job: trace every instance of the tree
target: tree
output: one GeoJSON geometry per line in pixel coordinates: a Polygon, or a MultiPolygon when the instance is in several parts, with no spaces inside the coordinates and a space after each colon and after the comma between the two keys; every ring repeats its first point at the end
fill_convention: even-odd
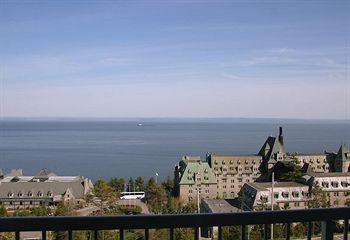
{"type": "Polygon", "coordinates": [[[154,178],[150,178],[148,182],[147,181],[146,192],[146,200],[149,207],[152,212],[156,213],[160,213],[164,211],[166,205],[167,199],[165,191],[163,187],[155,183],[154,178]]]}
{"type": "MultiPolygon", "coordinates": [[[[60,201],[57,205],[54,215],[57,216],[70,216],[77,215],[77,214],[74,209],[74,207],[73,205],[68,203],[69,202],[60,201]]],[[[63,231],[54,231],[53,234],[53,239],[56,240],[63,240],[67,239],[67,233],[63,231]]]]}
{"type": "Polygon", "coordinates": [[[162,186],[165,190],[168,197],[174,196],[175,194],[174,181],[169,177],[167,177],[167,180],[161,183],[162,186]]]}
{"type": "Polygon", "coordinates": [[[195,202],[191,201],[189,202],[184,206],[182,207],[181,212],[182,213],[196,213],[197,211],[197,204],[195,202]]]}
{"type": "Polygon", "coordinates": [[[135,183],[132,177],[130,177],[128,181],[127,186],[128,189],[126,189],[130,192],[134,191],[135,185],[135,183]]]}
{"type": "Polygon", "coordinates": [[[180,198],[176,197],[169,197],[167,201],[166,209],[166,213],[171,214],[177,214],[182,212],[183,203],[181,202],[180,198]]]}
{"type": "Polygon", "coordinates": [[[326,208],[330,207],[330,203],[329,198],[326,192],[325,193],[319,185],[320,184],[314,183],[309,195],[308,203],[308,207],[311,208],[326,208]]]}
{"type": "Polygon", "coordinates": [[[140,176],[136,178],[135,182],[135,186],[137,191],[144,191],[145,189],[145,184],[143,178],[140,176]]]}
{"type": "Polygon", "coordinates": [[[284,164],[285,169],[286,171],[282,174],[281,179],[281,180],[288,181],[295,181],[301,178],[303,174],[302,169],[299,164],[299,163],[298,159],[294,156],[291,156],[291,162],[287,163],[284,164]]]}
{"type": "Polygon", "coordinates": [[[102,180],[98,180],[95,184],[93,191],[96,197],[98,197],[101,201],[101,210],[103,210],[103,204],[106,202],[110,204],[115,202],[117,198],[117,194],[115,191],[115,189],[110,186],[105,182],[102,180]]]}
{"type": "Polygon", "coordinates": [[[37,206],[39,207],[35,207],[30,210],[31,215],[38,216],[48,216],[51,212],[51,210],[50,209],[43,206],[37,206]]]}
{"type": "Polygon", "coordinates": [[[7,216],[7,212],[6,208],[2,205],[0,207],[0,217],[6,217],[7,216]]]}
{"type": "Polygon", "coordinates": [[[348,207],[350,207],[350,198],[346,199],[345,205],[348,207]]]}
{"type": "Polygon", "coordinates": [[[125,180],[122,178],[117,178],[113,177],[115,178],[111,178],[108,184],[110,186],[118,193],[123,192],[125,189],[125,180]]]}
{"type": "Polygon", "coordinates": [[[240,226],[232,226],[228,227],[223,227],[222,230],[222,239],[225,240],[229,240],[240,239],[241,237],[241,230],[240,226]]]}

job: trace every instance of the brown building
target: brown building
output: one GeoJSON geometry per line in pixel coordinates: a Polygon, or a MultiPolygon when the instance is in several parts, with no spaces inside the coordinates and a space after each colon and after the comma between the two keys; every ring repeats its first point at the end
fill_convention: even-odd
{"type": "Polygon", "coordinates": [[[175,168],[175,186],[177,193],[181,200],[185,202],[192,201],[197,201],[203,198],[216,198],[217,194],[217,185],[214,173],[210,167],[207,162],[201,161],[200,157],[194,157],[184,156],[177,166],[175,168]]]}
{"type": "Polygon", "coordinates": [[[216,178],[217,186],[217,197],[222,198],[235,198],[240,190],[244,183],[254,182],[260,175],[259,168],[262,160],[261,156],[252,155],[232,156],[225,156],[211,154],[207,156],[207,161],[212,169],[216,178]]]}
{"type": "Polygon", "coordinates": [[[313,171],[313,172],[320,173],[329,172],[329,165],[326,154],[295,154],[297,155],[293,155],[297,160],[297,164],[302,167],[306,166],[304,165],[307,164],[308,164],[309,169],[313,171]]]}
{"type": "Polygon", "coordinates": [[[332,172],[350,172],[350,151],[347,145],[346,144],[342,144],[339,149],[337,153],[330,153],[326,152],[328,159],[328,160],[330,163],[330,167],[332,172]]]}

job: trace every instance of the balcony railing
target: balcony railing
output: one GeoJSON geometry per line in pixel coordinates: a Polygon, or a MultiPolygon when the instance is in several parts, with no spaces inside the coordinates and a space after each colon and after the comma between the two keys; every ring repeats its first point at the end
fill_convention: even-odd
{"type": "Polygon", "coordinates": [[[98,237],[98,231],[103,230],[119,230],[119,235],[120,239],[124,239],[124,231],[131,229],[144,229],[144,239],[149,239],[149,230],[164,228],[169,229],[169,239],[174,240],[174,229],[179,228],[194,228],[194,239],[200,239],[200,228],[204,229],[216,226],[218,227],[217,238],[222,240],[222,227],[227,226],[241,226],[241,239],[246,239],[246,226],[251,225],[264,225],[264,239],[270,239],[270,225],[273,223],[283,223],[286,225],[285,238],[290,240],[291,230],[291,224],[298,222],[308,222],[308,230],[307,239],[311,239],[312,235],[312,222],[322,222],[322,239],[328,240],[333,238],[335,221],[344,220],[344,228],[343,239],[347,240],[349,226],[350,208],[329,208],[325,209],[316,209],[272,211],[228,213],[212,214],[189,214],[167,215],[146,215],[124,216],[95,216],[81,217],[77,216],[71,217],[16,217],[0,218],[0,232],[15,232],[16,239],[20,239],[20,232],[27,231],[42,231],[42,239],[46,239],[46,231],[67,231],[69,240],[73,239],[73,232],[80,230],[92,230],[96,240],[98,237]]]}

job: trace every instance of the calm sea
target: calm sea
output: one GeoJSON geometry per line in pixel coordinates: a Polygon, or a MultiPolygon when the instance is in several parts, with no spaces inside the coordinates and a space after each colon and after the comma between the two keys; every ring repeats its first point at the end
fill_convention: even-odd
{"type": "Polygon", "coordinates": [[[286,149],[291,152],[316,153],[321,153],[325,150],[330,151],[337,151],[342,142],[350,144],[350,121],[318,121],[274,120],[230,119],[220,120],[216,119],[206,120],[149,120],[81,121],[4,121],[0,121],[0,169],[7,171],[13,168],[22,168],[25,174],[33,174],[43,168],[47,168],[59,174],[68,175],[83,175],[94,179],[103,178],[108,179],[113,176],[129,178],[138,176],[149,177],[158,172],[162,179],[173,175],[174,166],[183,155],[205,156],[206,152],[225,154],[256,154],[267,136],[277,134],[278,126],[283,126],[286,149]],[[142,122],[142,126],[137,125],[142,122]]]}

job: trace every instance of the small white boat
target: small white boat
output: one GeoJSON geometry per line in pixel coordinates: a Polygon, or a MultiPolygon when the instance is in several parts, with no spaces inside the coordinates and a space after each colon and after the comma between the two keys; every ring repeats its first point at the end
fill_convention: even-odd
{"type": "Polygon", "coordinates": [[[142,123],[138,123],[137,126],[141,127],[143,124],[142,123]]]}

